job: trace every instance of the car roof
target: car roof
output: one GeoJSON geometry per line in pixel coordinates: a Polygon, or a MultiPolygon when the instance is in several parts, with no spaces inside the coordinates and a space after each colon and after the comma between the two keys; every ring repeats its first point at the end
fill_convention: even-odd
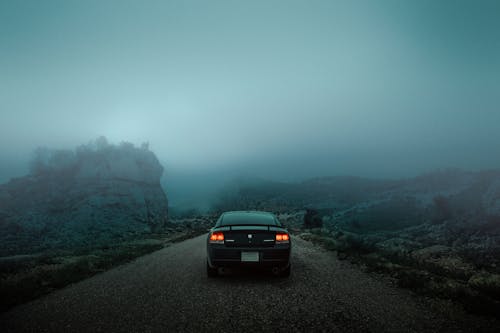
{"type": "Polygon", "coordinates": [[[239,225],[269,225],[278,226],[280,225],[276,218],[274,214],[268,212],[258,211],[230,211],[222,214],[219,220],[218,226],[239,225]]]}

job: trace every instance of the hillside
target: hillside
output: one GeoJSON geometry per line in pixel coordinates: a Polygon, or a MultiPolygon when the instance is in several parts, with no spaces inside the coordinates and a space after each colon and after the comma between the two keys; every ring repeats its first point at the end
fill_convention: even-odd
{"type": "MultiPolygon", "coordinates": [[[[289,183],[261,180],[237,180],[227,186],[213,203],[213,209],[222,211],[235,208],[246,209],[264,209],[276,211],[287,211],[306,208],[310,208],[338,215],[344,211],[371,212],[382,211],[390,208],[392,216],[402,207],[406,217],[408,212],[419,211],[420,217],[410,223],[420,224],[430,217],[429,213],[440,205],[448,205],[452,214],[469,214],[489,216],[500,216],[500,170],[476,172],[468,172],[455,169],[446,169],[412,178],[395,180],[371,179],[347,176],[327,177],[315,178],[296,183],[289,183]]],[[[366,221],[366,227],[376,227],[370,223],[378,224],[382,218],[373,218],[377,221],[366,221]]],[[[398,229],[398,223],[391,224],[391,228],[398,229]]]]}

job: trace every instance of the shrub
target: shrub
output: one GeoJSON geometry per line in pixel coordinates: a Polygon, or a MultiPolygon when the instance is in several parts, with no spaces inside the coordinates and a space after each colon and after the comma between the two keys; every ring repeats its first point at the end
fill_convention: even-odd
{"type": "Polygon", "coordinates": [[[306,212],[304,216],[304,228],[309,228],[307,229],[314,228],[322,228],[323,224],[322,218],[316,210],[310,209],[306,209],[306,212]]]}

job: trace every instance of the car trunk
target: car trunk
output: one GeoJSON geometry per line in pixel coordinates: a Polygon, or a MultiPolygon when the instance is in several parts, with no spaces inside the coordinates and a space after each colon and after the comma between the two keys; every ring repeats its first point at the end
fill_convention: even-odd
{"type": "Polygon", "coordinates": [[[275,243],[275,239],[276,231],[270,230],[266,227],[259,227],[251,226],[249,227],[243,227],[233,228],[228,231],[224,231],[224,235],[225,243],[226,247],[273,247],[275,243]]]}

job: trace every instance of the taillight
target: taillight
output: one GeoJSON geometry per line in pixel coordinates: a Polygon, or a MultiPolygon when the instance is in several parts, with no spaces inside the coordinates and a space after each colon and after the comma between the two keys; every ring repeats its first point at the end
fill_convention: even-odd
{"type": "Polygon", "coordinates": [[[223,232],[212,232],[210,236],[209,241],[210,243],[223,244],[224,242],[224,236],[223,232]]]}
{"type": "Polygon", "coordinates": [[[276,233],[276,243],[288,243],[289,241],[289,235],[286,233],[276,233]]]}

